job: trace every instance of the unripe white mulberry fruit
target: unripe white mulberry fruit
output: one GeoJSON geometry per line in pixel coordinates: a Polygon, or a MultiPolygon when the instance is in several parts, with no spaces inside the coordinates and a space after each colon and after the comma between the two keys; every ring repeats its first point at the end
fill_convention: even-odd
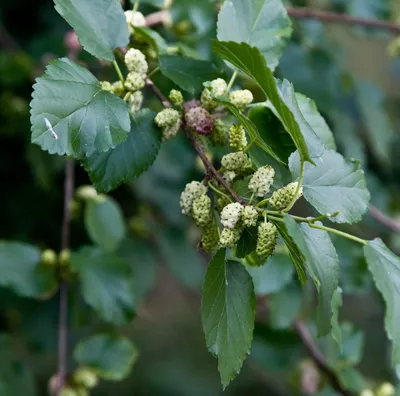
{"type": "Polygon", "coordinates": [[[225,80],[219,78],[207,83],[206,87],[203,91],[201,95],[201,102],[202,106],[208,109],[213,110],[218,106],[218,102],[216,102],[213,98],[222,96],[225,92],[227,88],[227,84],[225,80]]]}
{"type": "Polygon", "coordinates": [[[117,96],[119,96],[121,97],[125,95],[125,89],[121,81],[117,81],[112,84],[112,93],[117,96]]]}
{"type": "Polygon", "coordinates": [[[145,81],[140,73],[134,72],[130,72],[127,76],[124,86],[128,91],[130,91],[134,92],[144,88],[145,84],[145,81]]]}
{"type": "MultiPolygon", "coordinates": [[[[274,192],[271,197],[269,201],[270,204],[273,208],[280,209],[288,207],[294,198],[298,186],[298,182],[292,182],[286,186],[274,192]]],[[[303,192],[303,188],[301,187],[297,196],[296,200],[302,196],[303,192]]]]}
{"type": "Polygon", "coordinates": [[[172,126],[178,121],[180,120],[180,113],[176,110],[168,108],[161,110],[156,116],[155,119],[155,123],[161,128],[172,126]]]}
{"type": "Polygon", "coordinates": [[[277,240],[277,230],[276,226],[272,223],[266,223],[264,222],[259,225],[258,230],[258,235],[256,251],[257,255],[261,258],[265,259],[271,256],[276,246],[277,240]]]}
{"type": "Polygon", "coordinates": [[[57,255],[55,251],[50,249],[47,249],[43,251],[41,255],[41,263],[45,266],[52,267],[56,266],[57,262],[57,255]]]}
{"type": "Polygon", "coordinates": [[[144,16],[141,12],[137,11],[127,10],[129,11],[125,11],[126,22],[130,25],[131,25],[135,27],[142,27],[146,26],[146,20],[144,16]]]}
{"type": "Polygon", "coordinates": [[[180,200],[180,205],[183,214],[188,215],[192,215],[192,209],[194,200],[198,198],[207,193],[207,188],[202,183],[195,181],[191,181],[193,182],[187,184],[184,190],[181,195],[180,200]]]}
{"type": "Polygon", "coordinates": [[[217,249],[218,249],[220,236],[219,235],[219,230],[218,225],[214,218],[203,228],[203,232],[201,240],[201,245],[204,251],[210,253],[217,249]]]}
{"type": "Polygon", "coordinates": [[[133,72],[137,73],[143,78],[146,74],[148,70],[148,64],[146,60],[145,55],[139,50],[132,48],[133,49],[129,49],[125,55],[125,63],[129,72],[133,72]]]}
{"type": "Polygon", "coordinates": [[[247,145],[248,144],[246,135],[244,127],[241,125],[232,125],[229,130],[229,134],[230,144],[231,147],[237,150],[243,150],[247,145]]]}
{"type": "Polygon", "coordinates": [[[188,127],[197,133],[203,135],[209,135],[213,128],[214,121],[212,115],[208,111],[201,107],[193,108],[186,112],[185,117],[186,122],[188,127]]]}
{"type": "Polygon", "coordinates": [[[250,206],[245,206],[242,213],[242,221],[245,227],[253,227],[257,225],[257,221],[259,216],[259,212],[252,206],[248,205],[250,206]]]}
{"type": "Polygon", "coordinates": [[[240,110],[243,110],[249,105],[253,102],[253,95],[250,90],[245,89],[247,90],[239,90],[230,92],[229,97],[229,101],[234,105],[240,110]]]}
{"type": "Polygon", "coordinates": [[[395,388],[394,387],[391,383],[387,382],[385,383],[383,383],[376,391],[376,396],[395,396],[396,392],[395,388]]]}
{"type": "Polygon", "coordinates": [[[249,158],[246,153],[239,151],[241,152],[230,153],[226,155],[222,158],[221,163],[223,167],[225,170],[234,171],[244,171],[250,168],[251,168],[252,164],[250,159],[249,158]]]}
{"type": "Polygon", "coordinates": [[[77,369],[73,375],[73,381],[77,384],[84,387],[85,388],[91,389],[97,386],[99,380],[97,375],[92,369],[84,367],[82,367],[77,369]]]}
{"type": "Polygon", "coordinates": [[[102,90],[104,91],[113,93],[113,87],[111,83],[107,81],[101,81],[100,84],[102,90]]]}
{"type": "Polygon", "coordinates": [[[223,146],[226,144],[227,136],[227,126],[224,121],[218,118],[217,117],[214,121],[213,129],[210,136],[211,138],[212,143],[216,146],[223,146]]]}
{"type": "Polygon", "coordinates": [[[208,196],[204,194],[193,201],[192,210],[192,216],[194,220],[199,227],[204,227],[210,222],[211,218],[211,200],[208,196]]]}
{"type": "Polygon", "coordinates": [[[234,171],[227,171],[223,173],[223,177],[225,181],[229,184],[235,179],[237,175],[236,174],[234,171]]]}
{"type": "Polygon", "coordinates": [[[241,229],[239,228],[232,229],[228,228],[224,228],[220,236],[220,240],[219,242],[221,247],[226,248],[230,248],[237,244],[237,243],[240,239],[241,235],[241,229]]]}
{"type": "Polygon", "coordinates": [[[142,106],[144,97],[143,98],[143,93],[140,91],[135,91],[137,92],[130,93],[127,102],[129,106],[131,114],[132,113],[140,110],[142,106]]]}
{"type": "Polygon", "coordinates": [[[240,219],[243,210],[243,206],[239,203],[231,203],[224,207],[221,213],[221,221],[222,225],[226,228],[232,229],[236,226],[240,219]]]}
{"type": "Polygon", "coordinates": [[[254,174],[250,180],[248,187],[250,191],[252,191],[258,197],[262,197],[269,193],[271,185],[273,184],[275,174],[275,170],[271,166],[267,165],[266,166],[260,167],[254,174]]]}
{"type": "Polygon", "coordinates": [[[182,92],[174,89],[170,91],[169,98],[170,102],[174,105],[179,106],[183,104],[183,97],[182,92]]]}

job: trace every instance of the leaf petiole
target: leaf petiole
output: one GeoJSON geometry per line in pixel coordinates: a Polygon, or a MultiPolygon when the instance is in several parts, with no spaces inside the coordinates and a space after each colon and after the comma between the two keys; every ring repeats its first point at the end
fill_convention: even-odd
{"type": "Polygon", "coordinates": [[[236,69],[231,78],[229,82],[225,91],[225,94],[227,94],[231,89],[238,75],[238,70],[236,69]]]}
{"type": "Polygon", "coordinates": [[[113,65],[122,84],[124,85],[125,81],[121,71],[117,62],[114,59],[113,64],[113,65]]]}
{"type": "Polygon", "coordinates": [[[298,181],[298,184],[293,198],[291,202],[288,206],[288,207],[283,210],[283,212],[288,212],[292,209],[298,198],[299,193],[301,189],[303,181],[305,169],[305,161],[302,161],[301,166],[300,173],[298,181]]]}
{"type": "Polygon", "coordinates": [[[229,202],[232,202],[231,198],[226,194],[221,191],[210,182],[209,181],[208,185],[213,191],[220,195],[229,200],[229,202]]]}

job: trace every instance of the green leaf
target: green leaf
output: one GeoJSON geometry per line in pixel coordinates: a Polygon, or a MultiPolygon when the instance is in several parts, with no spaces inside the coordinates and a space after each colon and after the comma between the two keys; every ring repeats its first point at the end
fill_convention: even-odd
{"type": "Polygon", "coordinates": [[[80,42],[87,51],[98,58],[105,59],[110,61],[114,60],[113,50],[118,47],[125,47],[129,42],[129,34],[125,16],[119,0],[54,0],[55,8],[62,17],[73,27],[77,34],[80,42]]]}
{"type": "Polygon", "coordinates": [[[138,35],[141,41],[145,41],[143,42],[150,44],[156,51],[158,55],[166,54],[168,49],[168,45],[164,38],[156,31],[152,29],[144,27],[135,27],[135,36],[138,35]]]}
{"type": "Polygon", "coordinates": [[[237,262],[225,260],[225,249],[221,249],[215,255],[209,265],[203,288],[202,301],[202,321],[208,349],[214,355],[218,358],[218,367],[224,389],[241,369],[243,362],[249,352],[253,335],[255,315],[255,295],[251,278],[244,266],[237,262]]]}
{"type": "Polygon", "coordinates": [[[79,158],[100,151],[107,151],[125,140],[130,130],[130,119],[127,105],[122,99],[101,89],[99,82],[88,70],[66,58],[61,58],[49,64],[44,75],[36,80],[31,105],[32,143],[38,144],[41,148],[51,154],[66,155],[79,158]],[[56,138],[47,124],[46,119],[51,123],[56,138]]]}
{"type": "Polygon", "coordinates": [[[172,274],[186,286],[195,290],[199,290],[203,282],[205,272],[204,261],[190,241],[185,233],[177,229],[170,229],[163,232],[156,232],[158,242],[161,254],[172,274]]]}
{"type": "Polygon", "coordinates": [[[152,290],[156,280],[157,270],[157,258],[153,249],[141,240],[137,240],[130,238],[126,238],[118,249],[117,254],[125,260],[132,267],[133,273],[133,279],[135,296],[135,300],[138,302],[146,297],[148,293],[152,290]]]}
{"type": "Polygon", "coordinates": [[[296,97],[299,108],[303,116],[306,121],[310,126],[318,137],[326,149],[336,150],[336,145],[334,137],[332,132],[325,120],[321,115],[318,110],[314,101],[303,95],[299,93],[296,93],[296,97]]]}
{"type": "Polygon", "coordinates": [[[293,140],[301,155],[302,160],[312,162],[309,152],[309,148],[304,135],[308,130],[308,135],[317,138],[311,128],[305,121],[300,112],[294,93],[293,87],[287,82],[279,83],[275,80],[271,71],[267,66],[264,58],[258,49],[250,46],[244,43],[240,44],[232,42],[218,42],[214,40],[212,45],[214,51],[224,59],[230,62],[241,70],[260,86],[266,96],[271,103],[274,109],[276,114],[293,140]],[[307,131],[302,131],[301,126],[307,129],[307,131]],[[303,123],[299,126],[298,119],[303,123]],[[296,110],[295,114],[291,110],[296,110]]]}
{"type": "MultiPolygon", "coordinates": [[[[329,333],[331,329],[331,319],[333,314],[331,302],[334,294],[338,286],[339,276],[339,260],[335,249],[327,232],[312,228],[307,224],[297,224],[290,216],[285,216],[284,222],[291,237],[304,255],[306,259],[306,267],[307,271],[313,280],[319,295],[319,302],[317,310],[317,323],[319,336],[323,336],[329,333]]],[[[319,225],[320,223],[314,223],[319,225]]]]}
{"type": "Polygon", "coordinates": [[[288,284],[292,278],[294,270],[290,257],[287,254],[277,253],[269,257],[265,265],[258,267],[253,267],[247,266],[246,268],[252,277],[256,295],[262,295],[269,294],[278,292],[288,284]]]}
{"type": "Polygon", "coordinates": [[[215,79],[222,75],[219,71],[211,62],[173,55],[162,55],[159,60],[159,66],[162,73],[182,89],[193,95],[200,93],[204,89],[203,82],[215,79]]]}
{"type": "Polygon", "coordinates": [[[221,9],[218,18],[218,31],[217,36],[219,41],[231,41],[239,43],[243,42],[258,48],[264,57],[269,67],[273,70],[278,64],[279,59],[287,42],[291,35],[292,30],[291,26],[291,22],[283,5],[281,0],[226,0],[221,9]]]}
{"type": "Polygon", "coordinates": [[[293,282],[279,292],[268,297],[268,304],[269,322],[272,328],[277,329],[286,329],[291,327],[295,318],[299,316],[301,310],[302,302],[301,287],[296,283],[293,282]]]}
{"type": "Polygon", "coordinates": [[[127,324],[134,317],[135,311],[135,305],[133,276],[132,269],[125,260],[117,256],[93,247],[85,247],[76,252],[71,255],[71,265],[78,274],[82,285],[82,292],[85,302],[96,311],[101,318],[108,322],[118,325],[127,324]]]}
{"type": "Polygon", "coordinates": [[[276,221],[274,223],[277,228],[279,234],[283,240],[289,251],[289,255],[296,269],[297,273],[299,279],[301,284],[304,285],[307,281],[307,276],[305,266],[305,259],[303,253],[299,249],[294,241],[290,235],[284,223],[276,221]]]}
{"type": "Polygon", "coordinates": [[[147,109],[144,109],[131,114],[131,129],[127,139],[115,148],[105,153],[96,153],[84,160],[84,166],[89,175],[92,182],[97,191],[102,192],[107,192],[117,187],[123,183],[134,179],[147,170],[155,160],[160,149],[161,141],[161,135],[160,131],[154,124],[155,113],[147,109]]]}
{"type": "Polygon", "coordinates": [[[9,335],[4,333],[0,333],[0,348],[1,352],[0,359],[0,396],[22,395],[27,396],[36,396],[35,385],[35,379],[32,373],[23,361],[16,357],[16,355],[20,349],[20,347],[16,341],[9,335]]]}
{"type": "MultiPolygon", "coordinates": [[[[278,156],[281,162],[287,164],[289,156],[296,150],[293,140],[284,128],[281,122],[265,104],[263,104],[251,108],[247,114],[248,118],[252,121],[258,130],[261,139],[272,149],[276,156],[278,156]]],[[[253,146],[249,151],[250,158],[255,155],[259,158],[261,154],[259,149],[253,146]]],[[[268,163],[269,157],[265,155],[265,159],[263,164],[268,163]]]]}
{"type": "MultiPolygon", "coordinates": [[[[314,158],[316,166],[306,164],[303,181],[304,198],[322,215],[339,211],[339,215],[330,220],[339,223],[353,223],[361,220],[362,216],[367,210],[369,204],[370,196],[366,184],[364,173],[360,168],[359,163],[355,161],[347,160],[340,154],[331,150],[327,150],[319,157],[314,158]]],[[[289,166],[294,178],[298,178],[300,171],[300,162],[298,153],[296,152],[289,158],[289,166]]]]}
{"type": "Polygon", "coordinates": [[[57,283],[53,269],[45,269],[40,266],[41,256],[41,251],[34,246],[17,242],[0,241],[0,285],[10,289],[19,295],[30,297],[39,297],[47,294],[57,287],[57,283]]]}
{"type": "Polygon", "coordinates": [[[400,258],[390,251],[381,239],[376,239],[371,241],[363,248],[370,272],[372,273],[376,286],[382,295],[386,303],[385,327],[389,338],[393,343],[393,360],[395,364],[400,364],[400,330],[399,326],[400,316],[400,258]]]}
{"type": "Polygon", "coordinates": [[[368,388],[368,384],[362,375],[359,371],[355,369],[350,367],[351,368],[346,368],[342,370],[338,371],[338,375],[340,382],[344,387],[346,389],[357,394],[362,394],[363,391],[368,388]]]}
{"type": "Polygon", "coordinates": [[[335,291],[333,295],[331,303],[332,313],[331,323],[332,329],[331,333],[333,338],[338,344],[340,351],[343,347],[343,339],[340,325],[339,320],[339,310],[343,303],[342,290],[339,286],[335,291]]]}
{"type": "Polygon", "coordinates": [[[108,252],[112,252],[116,250],[122,241],[125,235],[125,227],[123,215],[120,207],[116,201],[110,197],[104,196],[98,201],[96,200],[87,202],[85,212],[85,227],[92,241],[108,252]]]}
{"type": "Polygon", "coordinates": [[[97,375],[106,380],[119,381],[123,379],[129,375],[133,365],[136,361],[138,357],[138,352],[135,346],[129,339],[125,337],[106,334],[101,334],[90,337],[78,344],[74,352],[74,357],[78,364],[93,369],[97,375]]]}
{"type": "Polygon", "coordinates": [[[257,127],[249,118],[244,115],[232,104],[228,102],[221,100],[217,101],[226,107],[227,107],[230,112],[238,119],[240,123],[245,129],[250,136],[250,140],[255,142],[255,144],[268,154],[279,162],[282,162],[280,158],[276,155],[274,151],[261,137],[258,131],[257,127]]]}
{"type": "Polygon", "coordinates": [[[382,165],[388,168],[391,166],[391,156],[392,146],[397,135],[391,123],[388,111],[385,107],[385,94],[377,87],[372,84],[368,81],[361,81],[356,84],[356,94],[364,124],[366,130],[370,148],[376,157],[382,165]]]}
{"type": "Polygon", "coordinates": [[[243,233],[242,231],[241,237],[237,245],[235,254],[237,258],[244,258],[248,255],[254,251],[255,251],[257,243],[257,230],[256,226],[251,228],[244,228],[243,233]]]}

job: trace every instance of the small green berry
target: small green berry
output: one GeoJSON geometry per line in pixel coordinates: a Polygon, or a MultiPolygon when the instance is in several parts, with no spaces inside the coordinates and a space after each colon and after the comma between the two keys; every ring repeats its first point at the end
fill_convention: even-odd
{"type": "Polygon", "coordinates": [[[69,249],[63,249],[59,254],[58,260],[61,267],[68,267],[70,263],[70,261],[71,253],[69,249]]]}
{"type": "Polygon", "coordinates": [[[192,216],[198,226],[203,227],[209,223],[211,219],[211,199],[207,195],[203,195],[193,200],[192,211],[192,216]]]}
{"type": "Polygon", "coordinates": [[[87,185],[83,185],[85,186],[80,186],[76,191],[76,197],[79,199],[83,201],[96,201],[99,196],[97,192],[94,188],[94,187],[87,185]]]}
{"type": "Polygon", "coordinates": [[[221,224],[226,228],[233,229],[238,223],[241,217],[241,215],[243,210],[243,206],[239,203],[231,203],[224,207],[221,213],[221,224]]]}
{"type": "Polygon", "coordinates": [[[159,112],[155,118],[155,123],[161,128],[169,127],[175,125],[178,120],[179,122],[181,115],[180,117],[180,113],[176,110],[168,108],[166,108],[159,112]]]}
{"type": "Polygon", "coordinates": [[[257,197],[262,197],[269,193],[271,185],[273,184],[275,174],[275,170],[271,166],[267,165],[262,167],[261,167],[255,172],[250,181],[248,186],[250,191],[254,192],[257,197]]]}
{"type": "Polygon", "coordinates": [[[217,117],[214,121],[213,129],[210,136],[211,138],[212,143],[216,146],[223,146],[226,144],[227,136],[227,127],[224,121],[218,118],[217,117]]]}
{"type": "Polygon", "coordinates": [[[145,81],[141,74],[137,72],[130,72],[127,76],[124,86],[126,90],[134,92],[144,88],[145,84],[145,81]]]}
{"type": "Polygon", "coordinates": [[[138,73],[142,79],[146,74],[148,71],[148,64],[144,55],[141,51],[133,48],[128,50],[125,56],[124,60],[128,70],[130,72],[138,73]]]}
{"type": "MultiPolygon", "coordinates": [[[[279,209],[283,209],[289,206],[293,199],[295,195],[298,186],[298,182],[292,182],[286,186],[274,192],[271,197],[269,201],[270,205],[274,208],[279,209]]],[[[301,187],[296,200],[301,197],[303,193],[303,189],[301,187]]]]}
{"type": "Polygon", "coordinates": [[[251,168],[252,164],[246,153],[239,151],[240,152],[230,153],[226,155],[222,158],[221,163],[223,167],[225,170],[234,171],[245,171],[250,168],[251,168]]]}
{"type": "Polygon", "coordinates": [[[125,95],[125,89],[121,81],[117,81],[112,84],[112,93],[117,96],[122,97],[125,95]]]}
{"type": "Polygon", "coordinates": [[[107,81],[101,81],[100,83],[101,89],[107,92],[113,93],[113,87],[111,83],[107,81]]]}
{"type": "Polygon", "coordinates": [[[181,195],[180,200],[180,205],[183,214],[188,215],[192,215],[192,209],[194,200],[198,198],[207,193],[207,187],[202,183],[195,181],[191,181],[193,182],[187,184],[184,190],[181,195]]]}
{"type": "Polygon", "coordinates": [[[201,105],[205,108],[212,110],[218,106],[218,102],[216,102],[213,98],[222,96],[225,92],[227,88],[227,84],[225,80],[220,78],[204,84],[207,87],[203,91],[201,95],[201,105]]]}
{"type": "Polygon", "coordinates": [[[182,92],[174,89],[170,91],[169,98],[169,99],[173,105],[180,106],[183,104],[183,97],[182,92]]]}
{"type": "Polygon", "coordinates": [[[84,367],[82,367],[77,369],[73,375],[73,380],[76,384],[85,388],[91,389],[97,386],[99,380],[97,375],[92,369],[84,367]]]}
{"type": "Polygon", "coordinates": [[[231,228],[224,228],[221,233],[219,243],[221,247],[226,248],[231,248],[235,246],[240,239],[242,230],[239,228],[229,229],[231,228]]]}
{"type": "Polygon", "coordinates": [[[235,125],[235,124],[230,127],[229,132],[230,146],[235,149],[238,150],[242,150],[246,147],[248,142],[247,141],[245,130],[243,126],[241,125],[235,125]]]}
{"type": "Polygon", "coordinates": [[[56,266],[57,262],[57,255],[55,251],[50,249],[47,249],[43,251],[41,255],[41,263],[45,266],[49,267],[53,267],[56,266]]]}
{"type": "Polygon", "coordinates": [[[247,227],[252,227],[256,226],[259,215],[259,212],[252,206],[245,206],[242,213],[242,220],[243,224],[247,227]]]}
{"type": "Polygon", "coordinates": [[[395,388],[394,387],[391,383],[387,382],[385,383],[383,383],[376,391],[376,396],[395,396],[396,392],[395,388]]]}
{"type": "Polygon", "coordinates": [[[272,223],[266,223],[264,222],[259,225],[258,230],[258,235],[256,251],[257,255],[262,259],[266,259],[271,256],[276,246],[277,240],[277,230],[276,226],[272,223]]]}
{"type": "Polygon", "coordinates": [[[229,101],[234,105],[240,110],[243,110],[249,105],[253,102],[253,95],[250,91],[246,89],[247,90],[239,90],[230,92],[229,97],[229,101]]]}

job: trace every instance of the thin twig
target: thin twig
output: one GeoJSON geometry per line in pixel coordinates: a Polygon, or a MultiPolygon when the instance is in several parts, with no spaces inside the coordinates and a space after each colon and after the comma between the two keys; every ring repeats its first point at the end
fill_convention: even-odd
{"type": "Polygon", "coordinates": [[[389,217],[373,205],[371,205],[370,208],[369,214],[377,221],[384,226],[390,230],[394,232],[400,232],[400,221],[397,221],[389,217]]]}
{"type": "Polygon", "coordinates": [[[315,343],[312,337],[303,321],[297,319],[294,324],[294,327],[297,333],[312,359],[317,366],[326,376],[335,390],[345,396],[355,396],[355,394],[344,388],[334,370],[331,369],[327,361],[324,356],[315,343]]]}
{"type": "Polygon", "coordinates": [[[146,81],[146,85],[150,87],[159,100],[160,100],[164,107],[171,108],[172,106],[168,99],[167,99],[155,84],[154,84],[152,80],[148,79],[146,81]]]}
{"type": "MultiPolygon", "coordinates": [[[[64,386],[67,373],[68,323],[68,285],[67,281],[63,279],[61,265],[59,268],[59,288],[60,292],[59,309],[59,316],[58,353],[58,383],[57,396],[61,396],[61,391],[64,386]]],[[[74,185],[74,161],[68,158],[65,165],[64,201],[64,208],[62,228],[61,245],[62,252],[70,248],[70,236],[71,214],[71,203],[73,199],[74,185]]]]}
{"type": "MultiPolygon", "coordinates": [[[[316,10],[309,8],[287,8],[288,15],[295,19],[315,19],[325,23],[363,26],[364,27],[386,30],[395,34],[400,34],[400,25],[387,21],[367,19],[354,17],[346,14],[316,10]]],[[[169,13],[166,9],[158,12],[150,14],[146,17],[146,26],[152,26],[162,23],[169,18],[169,13]]]]}
{"type": "Polygon", "coordinates": [[[308,8],[288,8],[287,11],[289,16],[293,18],[300,19],[315,19],[325,23],[330,23],[352,25],[356,25],[371,28],[386,30],[395,34],[400,34],[400,25],[387,21],[366,19],[354,17],[346,14],[322,11],[312,9],[308,8]]]}

